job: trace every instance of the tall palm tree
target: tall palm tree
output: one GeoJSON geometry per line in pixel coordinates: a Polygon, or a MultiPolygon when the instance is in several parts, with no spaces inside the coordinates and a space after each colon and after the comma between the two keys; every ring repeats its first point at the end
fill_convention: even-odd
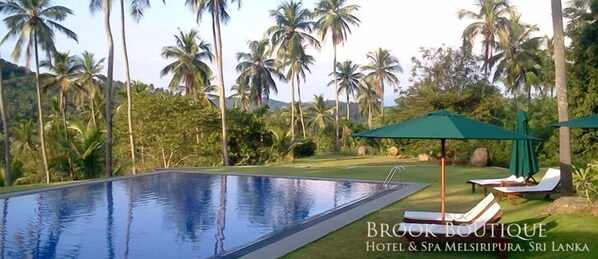
{"type": "MultiPolygon", "coordinates": [[[[221,116],[222,134],[222,144],[223,166],[229,166],[228,145],[226,121],[225,88],[223,70],[222,44],[221,31],[221,22],[225,24],[229,21],[230,17],[227,12],[227,8],[229,1],[225,0],[186,0],[186,5],[191,6],[193,10],[197,15],[196,21],[199,22],[204,11],[211,13],[212,23],[212,29],[214,41],[219,83],[219,103],[221,116]]],[[[237,2],[239,9],[241,5],[241,0],[230,0],[230,3],[237,2]]]]}
{"type": "Polygon", "coordinates": [[[212,72],[208,65],[203,61],[206,60],[212,61],[213,55],[210,50],[210,45],[200,39],[198,31],[192,29],[187,34],[179,30],[179,35],[174,35],[176,44],[172,46],[163,47],[161,55],[167,59],[173,59],[175,60],[161,70],[160,75],[164,76],[171,73],[173,76],[169,84],[170,91],[177,91],[181,82],[184,86],[185,95],[192,96],[199,96],[193,91],[201,91],[203,87],[211,85],[209,80],[212,76],[212,72]]]}
{"type": "Polygon", "coordinates": [[[307,138],[302,105],[301,98],[301,93],[300,89],[301,79],[305,82],[306,78],[306,72],[311,73],[309,66],[313,65],[315,63],[315,59],[312,56],[305,53],[307,46],[303,46],[303,48],[298,50],[296,54],[288,53],[290,55],[297,55],[297,57],[290,58],[286,58],[286,62],[282,66],[287,68],[287,72],[286,77],[289,80],[297,80],[297,91],[298,101],[296,106],[299,111],[299,122],[301,125],[304,139],[307,138]]]}
{"type": "Polygon", "coordinates": [[[2,66],[3,61],[0,58],[0,113],[2,121],[3,127],[3,140],[5,156],[5,186],[12,186],[11,160],[10,151],[10,136],[9,132],[8,119],[5,111],[3,89],[2,66]]]}
{"type": "MultiPolygon", "coordinates": [[[[359,10],[360,6],[356,5],[350,5],[346,6],[346,0],[320,0],[316,5],[314,12],[314,16],[319,18],[316,23],[322,40],[324,40],[330,31],[333,47],[333,71],[336,75],[337,53],[337,45],[343,43],[347,40],[347,36],[351,33],[350,26],[359,26],[360,21],[353,13],[359,10]]],[[[338,113],[339,108],[338,83],[335,79],[335,99],[336,103],[335,110],[335,147],[337,151],[339,150],[340,138],[339,116],[338,113]]]]}
{"type": "Polygon", "coordinates": [[[106,116],[105,114],[106,126],[106,149],[105,168],[107,177],[112,177],[113,172],[112,167],[113,156],[112,155],[112,131],[113,125],[112,121],[113,117],[112,104],[113,79],[114,51],[114,45],[112,32],[110,23],[111,5],[111,0],[90,0],[90,4],[89,6],[92,13],[103,9],[104,17],[104,25],[107,39],[108,57],[107,71],[106,75],[105,102],[106,116]]]}
{"type": "Polygon", "coordinates": [[[278,58],[282,61],[283,67],[288,67],[286,79],[291,81],[291,118],[291,137],[294,141],[295,133],[294,135],[295,97],[295,79],[298,78],[297,71],[308,61],[309,57],[305,52],[305,46],[309,45],[320,49],[320,44],[318,40],[309,34],[314,30],[315,24],[311,19],[312,15],[307,9],[303,8],[301,2],[291,1],[280,3],[277,9],[270,11],[270,16],[275,19],[276,24],[268,29],[267,33],[270,37],[278,58]],[[291,70],[290,66],[294,67],[291,70]]]}
{"type": "Polygon", "coordinates": [[[337,97],[341,92],[345,92],[346,96],[346,104],[347,114],[346,116],[347,120],[350,120],[350,96],[354,96],[355,92],[358,88],[359,82],[364,77],[363,73],[359,72],[360,66],[351,62],[353,61],[347,60],[342,63],[338,62],[336,65],[336,69],[329,75],[333,75],[334,79],[328,83],[329,86],[338,82],[339,87],[337,89],[337,97]]]}
{"type": "Polygon", "coordinates": [[[68,15],[73,14],[72,10],[62,6],[52,5],[51,1],[47,0],[9,0],[0,3],[0,11],[8,16],[3,19],[9,31],[0,44],[11,38],[16,38],[16,43],[12,53],[12,58],[18,61],[23,51],[23,46],[25,46],[25,51],[26,67],[28,67],[31,57],[32,49],[35,57],[36,73],[35,79],[36,85],[36,94],[38,113],[38,123],[43,164],[47,182],[50,182],[45,142],[42,103],[42,99],[40,91],[39,52],[39,48],[49,54],[56,50],[54,42],[55,36],[55,31],[59,31],[71,39],[77,41],[77,35],[72,31],[58,23],[64,20],[68,15]]]}
{"type": "Polygon", "coordinates": [[[105,76],[102,74],[104,58],[96,61],[93,53],[86,51],[84,51],[78,58],[79,67],[80,69],[77,74],[77,82],[80,86],[84,88],[89,101],[91,116],[91,120],[94,126],[97,126],[96,119],[95,104],[95,100],[99,91],[101,93],[100,82],[101,81],[105,80],[105,76]]]}
{"type": "MultiPolygon", "coordinates": [[[[564,36],[564,32],[562,16],[562,7],[561,0],[551,0],[552,16],[554,36],[554,51],[555,73],[555,79],[557,95],[559,121],[566,121],[569,119],[568,110],[567,87],[566,82],[565,57],[564,36]]],[[[564,195],[571,195],[573,192],[573,188],[571,168],[570,136],[568,127],[561,127],[559,130],[559,150],[561,177],[561,193],[564,195]]]]}
{"type": "Polygon", "coordinates": [[[332,121],[332,117],[334,113],[334,107],[327,106],[325,101],[322,95],[314,95],[314,99],[312,102],[312,106],[307,109],[311,117],[308,122],[308,126],[313,126],[314,131],[317,135],[317,129],[321,130],[325,127],[328,122],[332,121]]]}
{"type": "Polygon", "coordinates": [[[462,36],[464,46],[467,46],[471,48],[476,37],[481,36],[482,38],[482,53],[484,62],[483,67],[487,74],[493,66],[491,59],[494,55],[493,53],[498,46],[498,38],[500,33],[504,34],[508,25],[511,9],[507,0],[479,0],[476,5],[480,9],[477,11],[461,10],[457,12],[458,19],[469,18],[475,20],[472,24],[468,25],[464,30],[462,36]]]}
{"type": "MultiPolygon", "coordinates": [[[[125,13],[125,9],[124,0],[120,0],[120,6],[121,10],[120,14],[121,22],[121,33],[122,41],[123,53],[125,68],[125,84],[127,99],[127,111],[130,147],[131,156],[132,170],[133,174],[136,174],[135,150],[135,146],[133,130],[132,117],[132,104],[131,93],[130,86],[131,88],[130,69],[128,55],[126,36],[125,13]]],[[[143,17],[145,9],[150,7],[150,0],[129,0],[130,14],[134,19],[137,23],[143,17]]],[[[163,0],[164,4],[165,0],[163,0]]]]}
{"type": "Polygon", "coordinates": [[[380,109],[382,118],[384,118],[384,83],[388,82],[392,85],[398,86],[399,80],[395,74],[398,72],[402,73],[403,71],[398,59],[390,53],[390,50],[379,48],[375,51],[368,52],[367,57],[369,64],[362,67],[363,71],[370,71],[367,75],[368,77],[372,77],[376,85],[376,92],[380,98],[380,109]]]}
{"type": "Polygon", "coordinates": [[[277,70],[279,66],[276,61],[277,60],[267,57],[270,50],[268,38],[258,41],[249,41],[248,46],[250,51],[246,53],[241,52],[237,53],[237,59],[239,62],[236,69],[240,74],[237,80],[240,88],[242,84],[244,89],[250,89],[250,97],[254,104],[260,107],[263,105],[263,100],[268,101],[271,91],[277,93],[276,83],[273,76],[280,80],[284,81],[285,79],[283,75],[277,70]]]}
{"type": "Polygon", "coordinates": [[[250,105],[250,99],[252,99],[252,90],[254,89],[250,89],[248,84],[235,84],[237,85],[233,85],[231,89],[233,93],[232,97],[234,98],[234,108],[239,108],[239,105],[243,110],[244,111],[249,111],[250,105]]]}
{"type": "Polygon", "coordinates": [[[66,138],[68,139],[68,132],[66,114],[66,109],[69,91],[84,91],[81,85],[77,84],[76,80],[78,73],[81,69],[76,56],[72,56],[69,52],[55,52],[53,56],[53,61],[48,60],[41,63],[41,67],[46,68],[50,73],[44,75],[42,87],[42,91],[47,91],[51,88],[57,88],[59,91],[59,108],[62,118],[62,124],[66,138]]]}
{"type": "Polygon", "coordinates": [[[363,115],[367,114],[368,120],[368,126],[370,130],[372,127],[372,117],[373,113],[378,111],[377,107],[380,100],[376,92],[376,85],[373,78],[368,78],[366,77],[361,80],[357,93],[359,94],[357,96],[360,114],[363,115]]]}

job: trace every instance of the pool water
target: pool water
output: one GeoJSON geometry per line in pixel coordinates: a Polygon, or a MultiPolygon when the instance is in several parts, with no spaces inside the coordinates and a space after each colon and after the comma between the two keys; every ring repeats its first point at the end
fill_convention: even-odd
{"type": "Polygon", "coordinates": [[[285,231],[290,228],[374,194],[382,190],[382,184],[345,181],[317,180],[292,178],[164,172],[107,182],[89,184],[0,199],[0,251],[4,258],[200,258],[218,256],[252,243],[285,231]]]}

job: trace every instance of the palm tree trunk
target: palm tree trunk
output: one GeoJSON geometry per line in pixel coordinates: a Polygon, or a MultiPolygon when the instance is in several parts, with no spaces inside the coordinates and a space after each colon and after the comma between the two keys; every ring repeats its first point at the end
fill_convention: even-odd
{"type": "Polygon", "coordinates": [[[12,185],[11,159],[10,148],[10,139],[7,115],[4,108],[3,91],[2,65],[2,62],[0,58],[0,113],[3,126],[4,143],[5,159],[5,186],[9,186],[12,185]]]}
{"type": "Polygon", "coordinates": [[[36,86],[36,93],[38,113],[38,119],[39,129],[40,143],[42,156],[42,160],[44,168],[44,171],[46,175],[46,182],[50,184],[50,173],[49,175],[47,156],[45,142],[45,134],[43,118],[42,101],[39,76],[40,75],[39,68],[39,62],[38,45],[37,38],[38,37],[34,36],[34,42],[36,69],[36,74],[35,78],[36,86]]]}
{"type": "Polygon", "coordinates": [[[112,34],[110,24],[110,1],[103,1],[104,17],[104,24],[106,32],[108,51],[107,79],[106,84],[106,89],[105,93],[106,97],[106,113],[105,117],[106,123],[106,148],[105,163],[106,177],[112,177],[112,90],[114,55],[114,46],[112,34]]]}
{"type": "Polygon", "coordinates": [[[338,86],[338,82],[336,74],[337,53],[336,44],[333,39],[333,70],[335,89],[335,151],[338,152],[340,151],[339,122],[339,105],[338,86]]]}
{"type": "MultiPolygon", "coordinates": [[[[568,110],[568,102],[566,81],[564,35],[562,16],[562,9],[561,0],[551,0],[552,16],[554,35],[554,54],[556,85],[558,108],[558,113],[559,121],[566,121],[569,119],[568,110]]],[[[573,191],[571,168],[570,134],[568,127],[561,127],[559,130],[559,149],[561,180],[561,195],[571,195],[573,191]]]]}
{"type": "Polygon", "coordinates": [[[124,8],[124,0],[120,0],[121,14],[121,29],[124,61],[125,63],[125,84],[127,99],[128,131],[129,138],[130,144],[131,157],[132,169],[132,173],[136,175],[136,167],[135,146],[133,130],[132,117],[132,104],[131,91],[130,87],[131,85],[129,64],[127,47],[126,38],[125,13],[124,8]]]}
{"type": "Polygon", "coordinates": [[[368,126],[370,130],[372,127],[372,106],[371,102],[368,102],[368,126]]]}
{"type": "Polygon", "coordinates": [[[302,128],[303,134],[303,138],[306,139],[306,130],[305,126],[303,113],[302,108],[301,98],[300,87],[300,81],[298,77],[297,80],[297,84],[298,102],[299,112],[300,120],[302,128]]]}
{"type": "MultiPolygon", "coordinates": [[[[68,144],[69,142],[68,129],[67,123],[66,112],[66,108],[67,96],[65,92],[61,90],[60,95],[60,110],[62,118],[62,122],[64,130],[65,140],[68,144]]],[[[74,179],[74,175],[71,156],[67,153],[68,159],[67,157],[68,163],[68,168],[70,180],[76,180],[74,179]]]]}
{"type": "Polygon", "coordinates": [[[94,96],[90,96],[91,115],[92,122],[94,127],[98,126],[97,125],[95,115],[95,107],[94,109],[95,104],[93,98],[94,100],[94,96]]]}
{"type": "Polygon", "coordinates": [[[294,133],[295,125],[295,108],[294,104],[295,100],[294,79],[294,73],[291,73],[291,91],[292,89],[291,97],[292,101],[291,102],[291,138],[294,142],[295,136],[295,131],[294,133]]]}
{"type": "Polygon", "coordinates": [[[382,120],[384,123],[384,86],[381,78],[378,83],[379,84],[380,94],[381,104],[380,102],[381,114],[382,120]]]}
{"type": "Polygon", "coordinates": [[[229,166],[228,143],[227,137],[226,116],[225,92],[224,77],[223,72],[222,49],[221,35],[220,24],[220,17],[218,11],[212,13],[213,25],[213,29],[214,39],[216,47],[216,57],[218,73],[219,83],[219,93],[220,95],[219,100],[221,116],[222,134],[222,142],[223,164],[225,166],[229,166]]]}
{"type": "Polygon", "coordinates": [[[346,117],[349,122],[350,118],[350,97],[348,92],[347,91],[346,99],[347,103],[346,101],[346,109],[347,109],[346,113],[347,113],[346,117]]]}

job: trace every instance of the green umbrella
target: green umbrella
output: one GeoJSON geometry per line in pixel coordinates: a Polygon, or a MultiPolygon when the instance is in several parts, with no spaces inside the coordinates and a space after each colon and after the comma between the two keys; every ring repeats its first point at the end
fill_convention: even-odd
{"type": "Polygon", "coordinates": [[[441,205],[442,221],[444,221],[445,205],[445,145],[446,139],[481,139],[504,140],[527,140],[535,138],[517,133],[503,128],[467,118],[461,115],[447,112],[446,110],[429,113],[422,117],[354,134],[351,136],[358,137],[381,138],[425,139],[441,139],[441,205]]]}
{"type": "Polygon", "coordinates": [[[591,115],[593,116],[589,116],[571,120],[562,122],[556,123],[551,124],[551,126],[556,127],[560,127],[581,128],[598,128],[598,115],[591,115]]]}
{"type": "MultiPolygon", "coordinates": [[[[517,176],[522,176],[526,178],[529,178],[539,170],[537,157],[532,140],[515,140],[512,148],[510,165],[509,169],[517,176]]],[[[527,113],[523,111],[519,111],[517,115],[517,122],[515,131],[524,135],[530,135],[529,120],[527,113]]]]}

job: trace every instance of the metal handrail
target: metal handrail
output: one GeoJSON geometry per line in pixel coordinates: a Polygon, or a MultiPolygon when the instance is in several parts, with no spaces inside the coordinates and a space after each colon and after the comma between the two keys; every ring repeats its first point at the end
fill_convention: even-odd
{"type": "Polygon", "coordinates": [[[402,186],[405,179],[405,167],[403,166],[396,166],[392,168],[391,169],[383,182],[383,186],[386,187],[387,187],[391,184],[390,183],[395,176],[395,175],[398,171],[399,174],[398,179],[399,186],[402,186]]]}

